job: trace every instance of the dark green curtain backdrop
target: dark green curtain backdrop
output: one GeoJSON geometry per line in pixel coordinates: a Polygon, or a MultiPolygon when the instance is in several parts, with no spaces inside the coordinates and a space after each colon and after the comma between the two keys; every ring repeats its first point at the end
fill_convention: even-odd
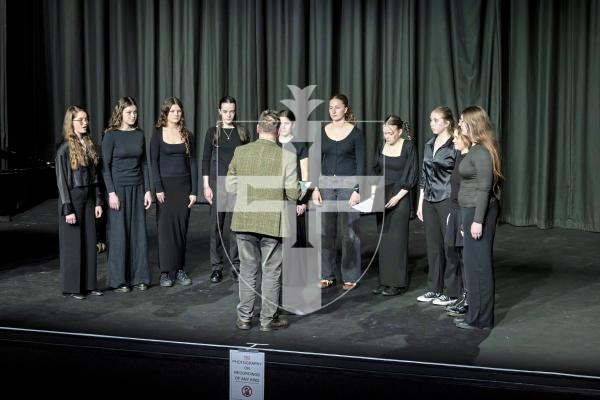
{"type": "MultiPolygon", "coordinates": [[[[76,103],[89,108],[95,133],[101,133],[117,98],[128,94],[138,99],[141,125],[150,137],[162,98],[173,95],[183,99],[188,126],[196,133],[199,145],[207,128],[216,124],[217,99],[228,93],[238,99],[238,120],[254,120],[263,108],[284,108],[278,101],[292,96],[286,85],[317,85],[312,98],[327,100],[333,93],[346,93],[359,120],[378,121],[393,112],[408,120],[420,151],[430,135],[429,112],[438,105],[447,105],[457,112],[470,104],[482,105],[490,113],[502,151],[506,181],[503,199],[502,220],[517,225],[555,226],[600,231],[600,136],[596,131],[600,124],[600,14],[598,1],[402,0],[344,1],[257,0],[239,1],[131,0],[88,1],[58,0],[39,2],[24,0],[7,4],[7,37],[11,43],[28,28],[26,48],[9,47],[6,69],[12,71],[4,101],[23,87],[17,84],[23,59],[35,60],[36,86],[24,84],[37,94],[34,150],[51,159],[66,105],[76,103]],[[21,27],[26,18],[30,26],[21,27]]],[[[4,138],[11,148],[32,148],[18,124],[25,116],[14,106],[4,138]]],[[[370,161],[381,136],[376,123],[364,123],[370,161]]],[[[316,120],[327,120],[326,102],[310,116],[316,120]]]]}

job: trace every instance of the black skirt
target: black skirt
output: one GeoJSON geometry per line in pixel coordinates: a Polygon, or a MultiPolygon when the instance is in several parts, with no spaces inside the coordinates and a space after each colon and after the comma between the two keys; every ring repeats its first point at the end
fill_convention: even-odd
{"type": "Polygon", "coordinates": [[[76,217],[76,223],[72,225],[66,223],[65,216],[61,216],[62,204],[58,203],[59,225],[60,271],[60,279],[63,293],[67,294],[76,293],[84,294],[89,291],[97,289],[97,276],[95,219],[94,210],[95,205],[94,198],[95,187],[83,187],[70,189],[71,201],[76,217]]]}
{"type": "Polygon", "coordinates": [[[163,177],[161,180],[163,185],[165,196],[165,203],[157,202],[157,211],[159,268],[161,272],[166,272],[172,275],[179,269],[183,269],[185,264],[186,241],[187,235],[190,212],[189,203],[189,197],[191,193],[191,182],[189,174],[188,176],[170,177],[163,177]]]}

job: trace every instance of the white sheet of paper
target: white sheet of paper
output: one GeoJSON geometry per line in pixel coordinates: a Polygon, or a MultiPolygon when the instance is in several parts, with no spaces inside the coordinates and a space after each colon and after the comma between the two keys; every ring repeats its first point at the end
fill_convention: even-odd
{"type": "Polygon", "coordinates": [[[372,212],[374,202],[372,198],[369,197],[368,199],[353,206],[352,207],[352,208],[364,213],[368,213],[372,212]]]}

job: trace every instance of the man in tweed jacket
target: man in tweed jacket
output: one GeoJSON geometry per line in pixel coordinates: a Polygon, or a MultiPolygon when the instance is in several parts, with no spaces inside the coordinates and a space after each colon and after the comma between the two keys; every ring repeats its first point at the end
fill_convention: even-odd
{"type": "Polygon", "coordinates": [[[236,233],[240,262],[239,303],[237,307],[238,318],[236,324],[239,329],[250,329],[257,289],[257,276],[259,267],[262,267],[262,306],[260,316],[260,331],[269,331],[288,327],[288,321],[278,317],[277,312],[281,288],[282,248],[282,237],[290,235],[290,229],[287,214],[287,201],[296,201],[300,193],[297,176],[295,155],[280,148],[276,143],[279,119],[275,111],[266,110],[261,113],[257,126],[259,137],[257,141],[236,148],[226,179],[226,190],[237,195],[230,229],[236,233]]]}

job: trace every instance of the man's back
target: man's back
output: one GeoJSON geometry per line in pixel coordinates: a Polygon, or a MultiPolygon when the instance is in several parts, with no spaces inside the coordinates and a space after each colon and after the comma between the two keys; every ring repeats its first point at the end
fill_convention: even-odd
{"type": "Polygon", "coordinates": [[[285,200],[296,200],[300,193],[297,177],[296,164],[296,159],[294,155],[281,149],[276,143],[269,140],[259,139],[259,140],[237,148],[229,168],[226,184],[227,192],[238,193],[232,219],[231,229],[236,232],[251,232],[276,237],[288,236],[290,232],[285,200]]]}

